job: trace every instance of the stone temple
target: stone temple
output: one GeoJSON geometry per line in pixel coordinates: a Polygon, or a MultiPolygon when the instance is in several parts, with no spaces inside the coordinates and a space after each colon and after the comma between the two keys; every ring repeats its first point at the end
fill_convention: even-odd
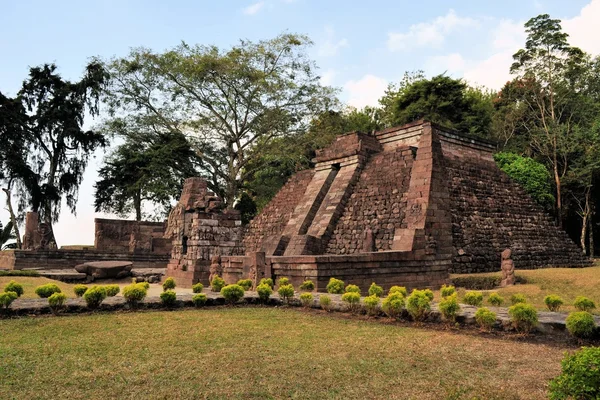
{"type": "Polygon", "coordinates": [[[353,132],[342,135],[329,147],[317,152],[314,168],[296,173],[244,231],[240,230],[239,214],[208,205],[214,197],[196,177],[188,180],[181,200],[169,218],[167,233],[174,236],[172,256],[166,275],[180,278],[180,284],[187,285],[200,281],[207,283],[209,268],[222,274],[228,283],[242,278],[287,277],[295,284],[311,278],[322,291],[332,276],[365,288],[373,282],[383,286],[437,287],[448,281],[449,273],[463,273],[499,271],[502,251],[510,248],[516,268],[567,267],[588,266],[590,262],[575,244],[525,192],[495,165],[492,155],[494,144],[424,121],[417,122],[369,134],[353,132]]]}

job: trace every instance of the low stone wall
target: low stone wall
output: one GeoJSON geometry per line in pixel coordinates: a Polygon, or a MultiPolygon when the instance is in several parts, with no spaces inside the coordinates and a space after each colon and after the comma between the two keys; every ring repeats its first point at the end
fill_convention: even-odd
{"type": "Polygon", "coordinates": [[[73,268],[77,265],[85,262],[98,261],[131,261],[134,268],[166,268],[170,255],[150,254],[110,253],[93,250],[60,250],[18,250],[4,251],[0,252],[0,269],[64,269],[73,268]]]}

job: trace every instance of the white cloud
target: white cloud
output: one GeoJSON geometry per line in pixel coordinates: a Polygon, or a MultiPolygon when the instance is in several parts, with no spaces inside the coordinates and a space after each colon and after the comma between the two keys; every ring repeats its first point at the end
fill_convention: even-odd
{"type": "Polygon", "coordinates": [[[246,7],[242,10],[244,14],[249,15],[253,15],[257,13],[262,9],[265,4],[264,1],[260,1],[258,2],[246,7]]]}
{"type": "Polygon", "coordinates": [[[426,67],[428,71],[433,71],[434,74],[438,74],[446,71],[451,74],[463,72],[466,66],[467,62],[459,53],[452,53],[447,55],[435,56],[428,59],[426,63],[426,67]]]}
{"type": "Polygon", "coordinates": [[[329,86],[333,84],[336,74],[337,76],[337,71],[331,68],[323,72],[320,77],[320,83],[325,86],[329,86]]]}
{"type": "Polygon", "coordinates": [[[318,53],[319,55],[325,57],[329,57],[337,55],[338,51],[343,48],[348,47],[348,42],[346,38],[336,40],[335,36],[335,32],[333,28],[328,25],[325,29],[326,36],[324,42],[319,46],[318,53]]]}
{"type": "Polygon", "coordinates": [[[492,43],[494,48],[499,50],[508,49],[517,49],[524,45],[526,39],[526,35],[524,27],[524,21],[515,21],[502,19],[492,32],[492,43]]]}
{"type": "Polygon", "coordinates": [[[360,109],[367,105],[372,106],[378,105],[378,100],[384,93],[387,87],[388,83],[385,79],[369,74],[356,81],[352,79],[344,84],[344,89],[348,99],[347,104],[360,109]]]}
{"type": "Polygon", "coordinates": [[[579,47],[583,50],[594,55],[600,54],[600,40],[597,39],[600,37],[600,25],[598,21],[600,21],[600,0],[592,0],[589,4],[583,7],[579,15],[567,20],[563,20],[562,24],[564,31],[570,35],[568,40],[571,45],[579,47]]]}
{"type": "Polygon", "coordinates": [[[397,51],[408,50],[415,47],[438,47],[443,44],[447,35],[455,31],[465,28],[476,28],[480,26],[477,20],[467,17],[459,17],[454,10],[450,9],[445,16],[440,16],[431,21],[410,25],[408,32],[399,33],[395,32],[388,33],[388,37],[387,46],[390,51],[397,51]]]}

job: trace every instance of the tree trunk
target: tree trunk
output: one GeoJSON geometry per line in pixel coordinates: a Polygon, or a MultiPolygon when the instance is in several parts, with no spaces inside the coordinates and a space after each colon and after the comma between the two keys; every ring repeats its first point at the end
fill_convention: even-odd
{"type": "Polygon", "coordinates": [[[583,254],[587,256],[587,248],[586,244],[588,225],[588,216],[587,212],[584,211],[583,215],[582,226],[580,236],[580,242],[583,254]]]}
{"type": "Polygon", "coordinates": [[[142,220],[141,203],[141,194],[138,190],[134,196],[134,206],[136,214],[136,221],[140,222],[142,220]]]}
{"type": "Polygon", "coordinates": [[[558,169],[558,166],[555,161],[553,168],[557,196],[556,201],[558,221],[559,228],[560,226],[561,230],[563,225],[562,216],[562,200],[561,185],[561,181],[558,169]]]}
{"type": "Polygon", "coordinates": [[[594,238],[593,225],[593,212],[588,220],[589,224],[589,254],[590,258],[594,258],[595,248],[594,238]]]}
{"type": "Polygon", "coordinates": [[[2,190],[6,193],[7,199],[7,206],[10,216],[10,217],[13,227],[14,232],[16,237],[16,241],[18,249],[22,249],[22,243],[18,226],[17,220],[15,215],[14,212],[11,201],[11,196],[10,183],[8,188],[3,188],[2,190]]]}

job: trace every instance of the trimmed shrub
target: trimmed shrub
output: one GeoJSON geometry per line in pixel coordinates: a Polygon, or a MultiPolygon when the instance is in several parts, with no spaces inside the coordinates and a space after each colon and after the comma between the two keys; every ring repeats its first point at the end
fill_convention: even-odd
{"type": "Polygon", "coordinates": [[[267,283],[262,283],[257,286],[256,290],[261,301],[266,303],[269,299],[273,292],[273,290],[271,286],[267,283]]]}
{"type": "Polygon", "coordinates": [[[341,298],[343,302],[347,303],[348,310],[352,312],[356,312],[359,309],[360,305],[360,297],[361,299],[360,293],[352,291],[343,294],[341,298]]]}
{"type": "Polygon", "coordinates": [[[378,298],[383,296],[384,291],[382,287],[377,285],[373,282],[369,288],[368,292],[370,296],[374,296],[378,297],[378,298]]]}
{"type": "Polygon", "coordinates": [[[406,288],[407,287],[399,286],[393,286],[389,289],[388,294],[389,295],[395,293],[400,293],[405,299],[408,295],[408,292],[406,288]]]}
{"type": "Polygon", "coordinates": [[[453,293],[453,294],[446,297],[441,300],[438,306],[443,318],[447,321],[454,322],[457,314],[460,309],[460,305],[459,305],[457,293],[453,293]]]}
{"type": "Polygon", "coordinates": [[[198,282],[192,286],[192,289],[193,293],[202,293],[204,287],[202,283],[198,282]]]}
{"type": "Polygon", "coordinates": [[[547,295],[549,296],[545,296],[544,301],[545,304],[550,311],[557,312],[564,303],[562,299],[557,295],[547,295]]]}
{"type": "Polygon", "coordinates": [[[19,296],[14,292],[2,292],[4,293],[0,293],[0,308],[6,309],[9,308],[13,301],[17,299],[19,296]]]}
{"type": "Polygon", "coordinates": [[[171,290],[175,289],[176,285],[175,279],[171,277],[167,277],[169,278],[166,278],[162,285],[163,289],[163,291],[171,290]]]}
{"type": "Polygon", "coordinates": [[[78,298],[83,296],[84,293],[88,290],[88,286],[82,284],[78,284],[73,287],[74,294],[78,297],[78,298]]]}
{"type": "Polygon", "coordinates": [[[320,295],[319,298],[319,304],[323,310],[328,311],[328,313],[331,309],[331,305],[332,301],[329,295],[320,295]]]}
{"type": "Polygon", "coordinates": [[[578,338],[588,338],[592,336],[596,328],[596,324],[593,315],[586,311],[571,312],[566,319],[566,327],[570,334],[578,338]]]}
{"type": "Polygon", "coordinates": [[[63,309],[67,299],[67,296],[63,293],[53,293],[48,299],[48,303],[51,310],[53,314],[57,314],[58,313],[63,309]]]}
{"type": "Polygon", "coordinates": [[[527,301],[526,297],[522,294],[513,294],[510,298],[512,306],[520,303],[527,303],[527,301]]]}
{"type": "Polygon", "coordinates": [[[300,294],[300,300],[302,304],[303,307],[308,308],[312,306],[314,298],[312,294],[308,292],[307,292],[300,294]]]}
{"type": "Polygon", "coordinates": [[[241,286],[244,290],[245,291],[249,291],[252,287],[253,286],[252,281],[251,279],[242,279],[237,282],[237,285],[241,286]]]}
{"type": "Polygon", "coordinates": [[[169,289],[164,291],[160,294],[160,297],[162,304],[168,307],[171,307],[175,305],[177,298],[176,300],[176,295],[175,291],[169,289]]]}
{"type": "Polygon", "coordinates": [[[580,311],[590,311],[596,308],[596,306],[594,302],[590,299],[586,297],[582,296],[578,296],[575,301],[574,304],[575,308],[580,311]]]}
{"type": "Polygon", "coordinates": [[[382,305],[382,311],[387,315],[392,318],[400,318],[403,309],[405,304],[405,299],[400,291],[394,291],[396,292],[389,293],[387,297],[383,300],[382,305]]]}
{"type": "Polygon", "coordinates": [[[86,302],[87,306],[91,309],[95,309],[99,307],[102,302],[107,296],[106,289],[102,286],[95,285],[90,288],[84,293],[83,297],[86,302]]]}
{"type": "Polygon", "coordinates": [[[238,302],[239,300],[243,298],[244,294],[244,288],[241,286],[236,284],[232,284],[223,287],[220,292],[220,293],[230,305],[238,302]]]}
{"type": "Polygon", "coordinates": [[[346,293],[350,293],[351,292],[360,294],[361,292],[360,288],[356,285],[352,284],[350,284],[346,286],[345,291],[346,293]]]}
{"type": "Polygon", "coordinates": [[[294,287],[290,284],[285,284],[287,285],[280,286],[278,289],[278,293],[284,302],[289,303],[289,300],[294,297],[294,287]]]}
{"type": "Polygon", "coordinates": [[[481,292],[477,291],[469,291],[464,294],[463,300],[466,304],[479,307],[482,305],[483,301],[483,295],[481,292]]]}
{"type": "Polygon", "coordinates": [[[16,293],[19,298],[24,292],[23,285],[11,279],[4,289],[4,292],[12,292],[16,293]]]}
{"type": "Polygon", "coordinates": [[[561,374],[550,382],[549,389],[550,398],[554,400],[573,399],[600,399],[600,347],[583,347],[579,350],[571,354],[566,354],[561,362],[562,370],[561,374]]]}
{"type": "Polygon", "coordinates": [[[124,298],[126,299],[127,303],[134,307],[140,302],[143,301],[147,294],[147,290],[146,286],[141,283],[133,283],[124,287],[122,293],[124,298]]]}
{"type": "Polygon", "coordinates": [[[105,288],[107,295],[107,297],[113,297],[120,293],[120,289],[119,285],[113,284],[115,285],[106,285],[105,288]]]}
{"type": "Polygon", "coordinates": [[[203,293],[196,293],[192,298],[192,302],[196,307],[200,307],[205,305],[207,301],[207,295],[203,293]]]}
{"type": "Polygon", "coordinates": [[[326,287],[327,292],[331,294],[340,294],[344,293],[344,282],[341,280],[332,277],[326,287]]]}
{"type": "Polygon", "coordinates": [[[406,300],[406,308],[409,313],[412,317],[414,321],[420,321],[424,319],[427,314],[431,309],[431,301],[428,294],[425,290],[413,290],[409,297],[406,300]]]}
{"type": "Polygon", "coordinates": [[[49,298],[52,294],[61,292],[61,289],[55,284],[49,283],[44,285],[38,286],[35,290],[36,295],[37,295],[41,298],[49,298]]]}
{"type": "Polygon", "coordinates": [[[450,285],[451,286],[443,285],[440,290],[440,293],[443,299],[450,296],[456,293],[455,287],[450,285]]]}
{"type": "Polygon", "coordinates": [[[315,285],[313,281],[309,280],[306,280],[301,284],[300,289],[303,290],[308,291],[312,291],[315,289],[315,285]]]}
{"type": "Polygon", "coordinates": [[[430,301],[433,301],[434,297],[434,294],[432,290],[430,289],[424,289],[423,291],[427,297],[428,297],[430,301]]]}
{"type": "Polygon", "coordinates": [[[518,303],[508,308],[508,312],[514,328],[519,332],[528,333],[532,331],[536,326],[538,322],[538,314],[536,309],[532,305],[524,303],[518,303]]]}
{"type": "Polygon", "coordinates": [[[142,282],[137,283],[146,289],[144,290],[149,290],[150,286],[150,283],[145,281],[143,282],[142,282]]]}
{"type": "Polygon", "coordinates": [[[290,279],[286,277],[282,277],[278,279],[278,287],[290,284],[289,280],[290,279]]]}
{"type": "Polygon", "coordinates": [[[491,293],[487,299],[488,303],[494,306],[498,307],[502,305],[504,301],[504,298],[497,293],[491,293]]]}
{"type": "Polygon", "coordinates": [[[216,292],[220,292],[222,288],[226,285],[224,280],[222,278],[217,275],[216,275],[210,283],[211,287],[211,291],[216,292]]]}
{"type": "Polygon", "coordinates": [[[259,283],[259,285],[266,284],[271,287],[272,290],[274,287],[274,283],[272,278],[262,278],[259,283]]]}
{"type": "Polygon", "coordinates": [[[481,330],[487,331],[491,331],[496,321],[497,316],[495,312],[491,311],[485,307],[481,307],[476,311],[475,315],[475,319],[481,330]]]}
{"type": "Polygon", "coordinates": [[[365,309],[368,315],[376,315],[378,311],[378,307],[380,302],[380,297],[375,294],[371,294],[371,295],[364,298],[363,303],[365,309]]]}
{"type": "Polygon", "coordinates": [[[0,277],[9,276],[15,276],[34,277],[39,277],[40,275],[38,271],[30,270],[0,270],[0,277]]]}

